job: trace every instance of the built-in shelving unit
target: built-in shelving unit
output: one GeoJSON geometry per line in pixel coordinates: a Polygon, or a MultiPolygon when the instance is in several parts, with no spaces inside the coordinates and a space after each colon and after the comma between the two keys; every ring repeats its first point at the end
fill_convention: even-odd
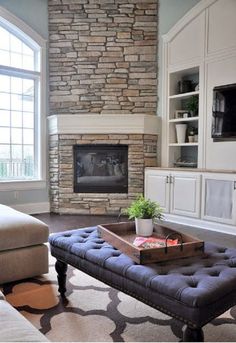
{"type": "Polygon", "coordinates": [[[162,100],[159,112],[162,119],[161,169],[146,170],[146,197],[159,202],[164,209],[166,219],[175,222],[235,234],[236,226],[236,159],[234,158],[236,149],[236,141],[216,141],[212,138],[213,102],[213,87],[235,84],[236,80],[236,23],[235,19],[236,7],[236,1],[214,0],[202,0],[193,8],[163,37],[162,56],[163,73],[162,78],[162,100]],[[186,133],[182,142],[177,141],[176,126],[180,124],[195,128],[198,132],[198,136],[190,141],[186,133]],[[190,114],[186,105],[192,97],[198,98],[198,113],[190,114]]]}
{"type": "Polygon", "coordinates": [[[186,69],[180,69],[176,71],[168,73],[168,81],[169,85],[167,109],[168,117],[167,125],[168,124],[167,134],[168,138],[168,166],[172,167],[176,166],[176,163],[183,162],[188,162],[193,163],[197,168],[198,164],[198,134],[200,114],[199,111],[200,85],[199,81],[200,69],[199,65],[186,69]],[[185,130],[185,134],[182,133],[182,139],[177,132],[179,129],[185,130]],[[194,103],[197,104],[195,110],[191,109],[194,103]]]}

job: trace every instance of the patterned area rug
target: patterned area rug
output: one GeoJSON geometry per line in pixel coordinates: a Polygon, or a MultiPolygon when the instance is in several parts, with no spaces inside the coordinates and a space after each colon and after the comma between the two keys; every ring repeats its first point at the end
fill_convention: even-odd
{"type": "MultiPolygon", "coordinates": [[[[3,291],[10,303],[18,310],[51,341],[80,342],[115,342],[119,341],[132,342],[168,342],[179,341],[181,337],[183,324],[120,292],[115,290],[77,270],[72,267],[68,269],[67,283],[68,295],[67,300],[62,301],[58,295],[56,273],[54,269],[54,261],[51,257],[49,274],[44,276],[20,282],[11,283],[3,287],[3,291]]],[[[236,306],[218,318],[213,321],[204,328],[205,341],[221,342],[236,341],[236,306]]]]}

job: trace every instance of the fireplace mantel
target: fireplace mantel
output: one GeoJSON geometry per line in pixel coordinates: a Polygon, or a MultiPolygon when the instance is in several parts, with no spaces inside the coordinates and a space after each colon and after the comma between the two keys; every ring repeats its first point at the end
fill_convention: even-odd
{"type": "Polygon", "coordinates": [[[157,135],[160,130],[160,117],[152,115],[142,114],[124,114],[120,115],[98,114],[82,114],[77,115],[53,115],[48,117],[49,123],[49,135],[60,134],[144,134],[157,135]]]}

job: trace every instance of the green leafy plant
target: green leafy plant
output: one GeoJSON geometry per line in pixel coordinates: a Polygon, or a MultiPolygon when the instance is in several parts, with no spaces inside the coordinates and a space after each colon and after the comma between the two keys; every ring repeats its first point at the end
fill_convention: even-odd
{"type": "Polygon", "coordinates": [[[132,202],[130,206],[125,212],[129,217],[129,219],[139,218],[140,219],[163,219],[163,213],[162,215],[163,210],[158,203],[154,202],[149,199],[145,199],[141,194],[136,200],[132,202]]]}
{"type": "Polygon", "coordinates": [[[196,95],[192,96],[186,101],[186,109],[190,112],[191,112],[195,115],[197,115],[198,111],[198,102],[199,104],[198,96],[196,95]]]}
{"type": "Polygon", "coordinates": [[[194,136],[195,134],[195,128],[190,126],[191,127],[188,127],[187,131],[187,135],[190,136],[194,136]]]}

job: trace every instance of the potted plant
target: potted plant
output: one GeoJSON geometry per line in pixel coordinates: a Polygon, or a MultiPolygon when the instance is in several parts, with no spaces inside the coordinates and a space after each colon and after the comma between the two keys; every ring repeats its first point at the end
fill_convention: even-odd
{"type": "Polygon", "coordinates": [[[187,132],[188,136],[188,142],[194,142],[195,129],[193,127],[189,127],[188,130],[188,134],[187,132]]]}
{"type": "Polygon", "coordinates": [[[159,204],[156,202],[149,200],[151,199],[145,199],[141,194],[136,200],[132,202],[130,206],[125,212],[129,217],[129,219],[135,219],[136,233],[137,235],[146,236],[151,236],[153,231],[153,220],[156,219],[162,219],[163,217],[162,213],[163,211],[159,204]]]}
{"type": "Polygon", "coordinates": [[[191,116],[197,116],[198,114],[198,102],[199,104],[198,96],[196,95],[192,96],[186,101],[186,109],[190,112],[191,116]]]}

